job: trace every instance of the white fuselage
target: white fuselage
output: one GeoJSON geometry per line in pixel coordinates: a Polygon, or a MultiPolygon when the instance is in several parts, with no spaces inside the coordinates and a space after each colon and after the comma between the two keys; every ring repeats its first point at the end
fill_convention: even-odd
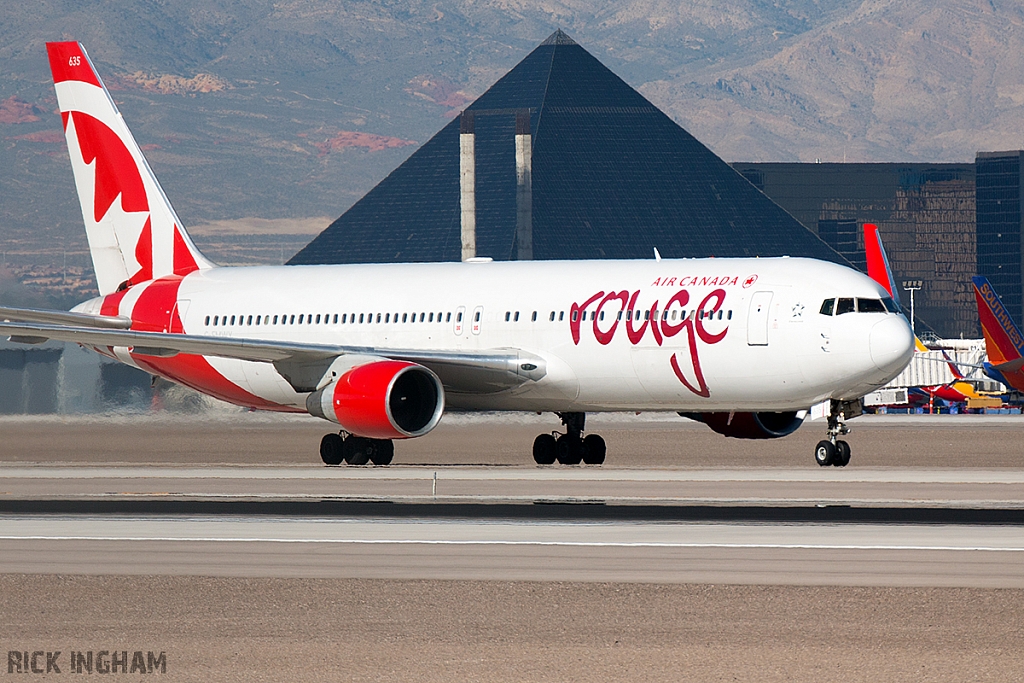
{"type": "MultiPolygon", "coordinates": [[[[843,315],[822,315],[822,301],[839,296],[879,300],[887,295],[873,280],[851,269],[826,262],[800,258],[722,259],[629,261],[549,261],[316,266],[221,267],[193,272],[180,280],[173,306],[156,315],[178,316],[185,334],[389,349],[472,351],[513,349],[544,360],[546,373],[541,379],[493,394],[447,394],[447,406],[456,408],[543,411],[777,411],[805,409],[827,398],[854,399],[888,382],[902,370],[913,352],[913,337],[905,317],[891,312],[854,312],[843,315]]],[[[271,364],[211,357],[205,359],[225,380],[282,409],[304,410],[306,394],[296,392],[271,364]]],[[[130,288],[117,305],[119,314],[137,319],[149,282],[130,288]]],[[[93,300],[76,309],[97,313],[102,300],[93,300]]],[[[115,356],[134,365],[139,359],[115,348],[115,356]]]]}

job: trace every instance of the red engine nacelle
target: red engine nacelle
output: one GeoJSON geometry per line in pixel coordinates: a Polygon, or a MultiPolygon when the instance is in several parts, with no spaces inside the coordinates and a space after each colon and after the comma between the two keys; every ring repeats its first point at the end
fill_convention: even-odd
{"type": "Polygon", "coordinates": [[[798,417],[795,411],[789,412],[756,412],[734,413],[720,412],[698,413],[679,413],[680,415],[706,424],[714,431],[728,437],[748,439],[767,439],[784,437],[794,432],[802,423],[802,418],[798,417]]]}
{"type": "Polygon", "coordinates": [[[444,402],[443,388],[437,376],[428,369],[415,363],[382,359],[355,366],[347,370],[334,381],[309,396],[306,403],[310,413],[340,424],[346,431],[359,436],[379,439],[410,438],[424,435],[436,426],[443,412],[444,402]]]}

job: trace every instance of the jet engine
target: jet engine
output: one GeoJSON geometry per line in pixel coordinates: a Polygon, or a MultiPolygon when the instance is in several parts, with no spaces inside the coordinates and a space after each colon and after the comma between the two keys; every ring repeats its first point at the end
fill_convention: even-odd
{"type": "Polygon", "coordinates": [[[357,436],[379,439],[407,438],[422,436],[432,430],[440,420],[444,407],[444,393],[440,380],[432,371],[415,363],[385,359],[372,360],[348,367],[353,358],[340,357],[327,375],[331,380],[307,397],[306,405],[309,413],[339,424],[345,430],[357,436]]]}
{"type": "Polygon", "coordinates": [[[706,424],[714,431],[728,437],[748,439],[766,439],[783,437],[792,433],[802,424],[803,418],[798,416],[794,410],[789,412],[737,412],[679,413],[680,415],[706,424]]]}

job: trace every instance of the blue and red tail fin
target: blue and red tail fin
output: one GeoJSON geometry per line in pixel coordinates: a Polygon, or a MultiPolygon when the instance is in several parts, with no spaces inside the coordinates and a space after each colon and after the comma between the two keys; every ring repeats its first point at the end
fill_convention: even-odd
{"type": "Polygon", "coordinates": [[[989,362],[998,367],[1005,364],[1020,360],[1024,355],[1024,337],[1004,306],[988,279],[982,276],[972,277],[980,322],[984,335],[989,362]]]}

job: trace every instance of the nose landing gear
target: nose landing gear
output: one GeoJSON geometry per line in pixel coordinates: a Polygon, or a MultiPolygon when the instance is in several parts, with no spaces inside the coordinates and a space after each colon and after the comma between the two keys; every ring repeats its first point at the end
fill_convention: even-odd
{"type": "Polygon", "coordinates": [[[858,416],[862,413],[862,404],[859,400],[845,402],[832,399],[828,418],[827,439],[818,442],[815,448],[814,457],[818,465],[824,467],[829,466],[844,467],[850,463],[851,451],[849,444],[844,440],[839,440],[838,437],[849,433],[850,429],[846,424],[846,419],[858,416]]]}
{"type": "Polygon", "coordinates": [[[539,435],[535,440],[533,446],[533,454],[535,463],[549,465],[556,461],[562,465],[601,464],[605,461],[606,447],[603,438],[596,434],[589,434],[584,438],[585,413],[566,412],[557,414],[566,428],[566,434],[548,433],[539,435]]]}

